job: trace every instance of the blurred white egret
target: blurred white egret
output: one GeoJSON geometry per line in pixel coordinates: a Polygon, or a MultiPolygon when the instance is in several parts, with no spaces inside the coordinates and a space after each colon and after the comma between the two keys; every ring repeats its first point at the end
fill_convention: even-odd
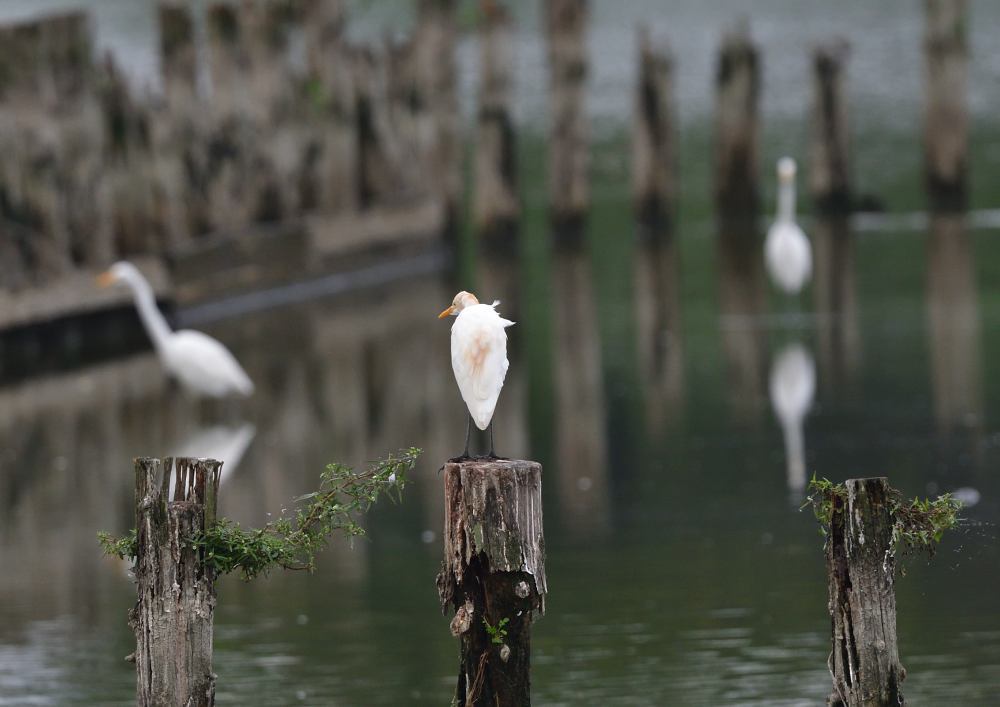
{"type": "Polygon", "coordinates": [[[765,261],[770,275],[775,284],[788,294],[797,294],[812,276],[812,253],[809,240],[795,221],[795,193],[796,163],[792,158],[784,157],[777,162],[777,170],[779,179],[777,216],[775,221],[768,231],[765,243],[765,261]]]}
{"type": "Polygon", "coordinates": [[[770,373],[769,389],[772,406],[782,428],[787,459],[787,476],[789,489],[796,492],[804,489],[806,480],[804,440],[804,420],[812,405],[815,392],[815,369],[812,357],[801,344],[796,343],[786,347],[776,357],[770,373]]]}
{"type": "Polygon", "coordinates": [[[152,288],[136,267],[129,262],[118,262],[98,277],[98,284],[103,287],[122,282],[131,288],[137,310],[164,368],[187,388],[196,393],[218,398],[233,394],[248,396],[254,391],[253,383],[235,358],[223,344],[206,334],[191,330],[172,331],[156,305],[152,288]]]}
{"type": "Polygon", "coordinates": [[[237,469],[248,447],[255,437],[256,429],[252,423],[243,423],[237,427],[217,425],[197,429],[185,437],[171,452],[171,456],[214,459],[223,462],[220,479],[220,485],[225,483],[237,469]]]}
{"type": "Polygon", "coordinates": [[[515,323],[501,317],[495,309],[499,302],[495,300],[492,305],[481,304],[473,294],[463,291],[456,295],[451,305],[439,314],[439,318],[457,316],[452,328],[451,345],[452,364],[457,383],[470,415],[463,458],[469,458],[469,441],[472,421],[481,430],[490,429],[490,458],[495,458],[491,421],[509,364],[506,355],[507,338],[505,328],[515,323]]]}

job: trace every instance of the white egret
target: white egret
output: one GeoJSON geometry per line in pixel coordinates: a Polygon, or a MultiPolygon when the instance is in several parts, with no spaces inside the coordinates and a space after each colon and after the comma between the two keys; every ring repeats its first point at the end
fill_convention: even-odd
{"type": "Polygon", "coordinates": [[[809,240],[795,221],[795,193],[796,163],[792,158],[784,157],[777,162],[777,169],[779,181],[777,218],[768,231],[765,243],[765,261],[772,280],[787,294],[797,294],[808,281],[812,273],[812,253],[809,240]]]}
{"type": "Polygon", "coordinates": [[[124,282],[132,291],[136,307],[145,328],[165,369],[188,389],[195,393],[217,398],[233,394],[247,396],[255,390],[252,382],[230,351],[217,340],[203,333],[192,330],[172,331],[156,305],[152,288],[136,267],[129,262],[118,262],[98,277],[98,284],[103,287],[124,282]]]}
{"type": "Polygon", "coordinates": [[[473,421],[480,430],[490,429],[490,447],[489,458],[496,458],[493,441],[492,418],[509,364],[506,354],[507,337],[505,329],[515,323],[501,317],[495,310],[500,301],[494,301],[492,305],[481,304],[473,294],[463,291],[456,295],[451,305],[439,314],[439,318],[456,315],[451,334],[451,354],[453,369],[457,383],[470,415],[467,430],[465,449],[460,459],[469,459],[469,440],[473,421]]]}
{"type": "Polygon", "coordinates": [[[784,348],[776,357],[770,373],[769,389],[772,406],[782,428],[787,460],[787,479],[790,490],[800,492],[805,487],[806,481],[804,438],[804,422],[814,399],[816,382],[815,367],[811,355],[801,344],[795,343],[784,348]]]}

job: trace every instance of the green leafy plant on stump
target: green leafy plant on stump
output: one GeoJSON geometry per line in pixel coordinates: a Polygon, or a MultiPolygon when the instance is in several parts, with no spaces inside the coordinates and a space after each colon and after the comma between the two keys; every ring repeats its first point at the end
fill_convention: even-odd
{"type": "MultiPolygon", "coordinates": [[[[962,506],[961,502],[947,493],[934,499],[921,499],[917,497],[907,501],[897,489],[891,489],[890,512],[893,522],[892,544],[896,550],[903,549],[910,552],[925,551],[932,557],[945,531],[955,528],[960,521],[958,513],[962,506]]],[[[828,535],[836,499],[847,499],[847,490],[844,484],[836,484],[825,478],[817,479],[814,475],[808,486],[809,493],[802,507],[811,506],[824,536],[828,535]]]]}
{"type": "Polygon", "coordinates": [[[502,618],[495,626],[490,624],[488,620],[484,617],[483,622],[486,630],[491,639],[491,642],[496,645],[500,645],[504,644],[508,632],[505,627],[509,622],[509,618],[502,618]]]}
{"type": "MultiPolygon", "coordinates": [[[[321,473],[319,490],[294,499],[296,506],[290,510],[283,509],[280,516],[260,528],[243,528],[240,524],[223,517],[210,527],[187,540],[192,546],[202,551],[205,559],[220,575],[239,570],[247,581],[276,568],[312,571],[315,567],[315,556],[325,545],[330,535],[339,532],[351,537],[363,536],[366,530],[358,524],[357,516],[366,513],[384,493],[398,501],[407,481],[406,475],[414,466],[421,450],[410,448],[371,465],[367,470],[360,472],[339,464],[331,464],[321,473]]],[[[124,559],[135,558],[137,550],[136,529],[119,538],[103,532],[97,535],[105,553],[124,559]]]]}

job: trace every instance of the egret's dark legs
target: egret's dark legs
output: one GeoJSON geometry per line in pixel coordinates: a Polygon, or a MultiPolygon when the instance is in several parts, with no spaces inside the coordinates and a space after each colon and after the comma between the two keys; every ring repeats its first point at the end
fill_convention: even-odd
{"type": "Polygon", "coordinates": [[[472,425],[472,418],[470,414],[467,423],[467,429],[464,452],[460,456],[450,459],[449,462],[462,462],[471,459],[469,452],[470,441],[472,425]]]}
{"type": "Polygon", "coordinates": [[[490,436],[490,448],[488,453],[487,458],[492,460],[507,459],[503,457],[499,457],[495,452],[494,439],[493,428],[493,424],[492,419],[488,427],[490,436]]]}

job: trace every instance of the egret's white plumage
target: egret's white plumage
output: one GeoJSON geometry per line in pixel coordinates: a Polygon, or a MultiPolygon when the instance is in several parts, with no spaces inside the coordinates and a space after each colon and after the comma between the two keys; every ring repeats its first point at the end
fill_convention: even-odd
{"type": "Polygon", "coordinates": [[[500,316],[495,309],[499,302],[495,302],[491,305],[480,304],[473,294],[466,292],[460,292],[449,307],[440,316],[456,315],[451,337],[451,354],[453,369],[458,386],[472,418],[478,428],[484,430],[488,427],[493,415],[509,364],[506,353],[507,338],[505,329],[515,323],[500,316]]]}
{"type": "Polygon", "coordinates": [[[809,240],[795,221],[795,182],[796,166],[794,160],[786,157],[778,161],[778,168],[779,185],[777,218],[768,231],[765,243],[765,262],[770,275],[775,284],[788,294],[797,294],[809,280],[812,273],[812,253],[809,240]]]}
{"type": "Polygon", "coordinates": [[[188,389],[196,393],[213,397],[224,397],[233,394],[247,396],[253,392],[254,386],[244,370],[228,349],[218,341],[204,333],[192,330],[172,331],[156,305],[152,288],[136,267],[126,262],[118,262],[97,279],[102,286],[124,281],[131,289],[139,315],[165,369],[188,389]]]}

